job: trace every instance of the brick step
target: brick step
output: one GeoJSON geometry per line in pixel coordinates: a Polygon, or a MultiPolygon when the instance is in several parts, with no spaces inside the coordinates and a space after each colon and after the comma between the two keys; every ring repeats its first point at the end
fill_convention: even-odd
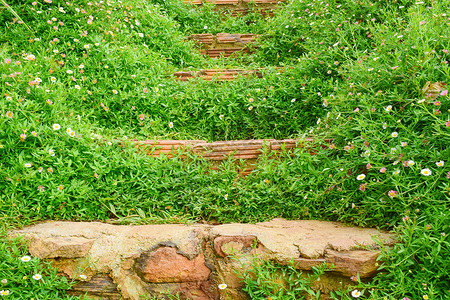
{"type": "MultiPolygon", "coordinates": [[[[260,8],[256,10],[264,17],[273,17],[275,8],[260,8]]],[[[236,8],[231,11],[231,15],[232,17],[236,17],[240,15],[246,15],[251,11],[247,8],[236,8]]]]}
{"type": "Polygon", "coordinates": [[[234,7],[232,6],[243,7],[248,8],[248,5],[253,2],[259,6],[273,6],[277,4],[285,2],[285,0],[184,0],[184,3],[187,4],[201,5],[206,4],[214,4],[219,7],[234,7]]]}
{"type": "MultiPolygon", "coordinates": [[[[179,71],[172,74],[177,80],[182,81],[187,81],[192,78],[200,78],[204,80],[211,81],[216,81],[220,82],[229,81],[235,80],[237,77],[242,76],[247,77],[252,76],[260,78],[264,76],[263,74],[264,68],[259,69],[248,70],[240,69],[205,69],[197,71],[179,71]]],[[[283,67],[277,67],[276,69],[279,73],[283,73],[285,68],[283,67]]]]}
{"type": "MultiPolygon", "coordinates": [[[[171,158],[177,155],[182,158],[185,158],[187,153],[191,153],[200,155],[206,159],[214,161],[228,160],[231,156],[235,159],[256,159],[263,153],[271,152],[278,155],[284,151],[291,152],[297,148],[306,148],[313,156],[317,151],[317,145],[314,145],[314,138],[306,138],[302,140],[296,139],[286,139],[280,140],[270,139],[244,140],[208,142],[201,140],[144,140],[146,141],[131,140],[139,150],[148,154],[154,157],[158,157],[162,154],[166,155],[171,158]]],[[[326,139],[324,143],[329,143],[331,139],[326,139]]],[[[322,149],[327,146],[321,145],[322,149]]]]}
{"type": "Polygon", "coordinates": [[[231,17],[236,17],[240,15],[244,15],[248,14],[250,10],[255,10],[260,13],[264,17],[273,17],[273,10],[276,9],[278,4],[285,2],[285,0],[280,1],[270,0],[257,0],[253,3],[256,4],[256,8],[253,4],[249,4],[253,1],[245,0],[184,0],[184,4],[193,4],[197,6],[201,6],[204,4],[215,4],[215,10],[227,10],[231,12],[231,17]]]}
{"type": "Polygon", "coordinates": [[[177,80],[182,81],[187,81],[191,78],[198,77],[208,81],[230,81],[235,79],[238,75],[247,76],[255,76],[259,78],[263,77],[261,70],[254,70],[232,69],[210,69],[208,70],[201,70],[196,72],[194,71],[190,72],[182,71],[173,73],[177,80]]]}
{"type": "Polygon", "coordinates": [[[207,34],[195,34],[186,38],[189,40],[194,41],[198,43],[202,54],[210,56],[212,58],[216,58],[222,55],[226,57],[232,56],[231,55],[236,52],[241,51],[248,53],[249,52],[248,45],[254,42],[259,35],[253,34],[240,34],[218,33],[217,35],[207,34]]]}

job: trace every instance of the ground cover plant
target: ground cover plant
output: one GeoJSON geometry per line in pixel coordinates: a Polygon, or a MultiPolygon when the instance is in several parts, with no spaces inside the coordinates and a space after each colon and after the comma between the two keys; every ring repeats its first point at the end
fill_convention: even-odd
{"type": "MultiPolygon", "coordinates": [[[[396,230],[402,243],[383,253],[382,271],[371,284],[357,283],[364,297],[396,299],[448,299],[450,288],[445,266],[450,265],[449,253],[450,129],[448,85],[450,81],[450,21],[448,1],[289,1],[279,7],[272,18],[262,18],[254,11],[239,20],[216,12],[212,5],[197,9],[180,1],[7,1],[0,0],[0,218],[2,227],[8,228],[48,219],[86,220],[157,220],[161,222],[208,220],[223,222],[256,222],[277,217],[334,220],[356,225],[396,230]],[[210,171],[211,163],[191,154],[188,160],[150,157],[136,151],[129,139],[203,139],[209,141],[260,138],[299,138],[316,136],[318,145],[312,157],[309,150],[296,149],[293,156],[278,157],[267,153],[260,158],[252,175],[235,180],[238,172],[231,159],[222,164],[219,171],[210,171]],[[251,54],[213,60],[201,56],[194,43],[184,40],[187,35],[206,32],[257,33],[261,35],[251,54]],[[234,67],[263,68],[264,78],[242,78],[221,84],[196,79],[189,82],[178,82],[170,75],[177,70],[234,67]]],[[[351,297],[348,290],[338,297],[351,297]]]]}

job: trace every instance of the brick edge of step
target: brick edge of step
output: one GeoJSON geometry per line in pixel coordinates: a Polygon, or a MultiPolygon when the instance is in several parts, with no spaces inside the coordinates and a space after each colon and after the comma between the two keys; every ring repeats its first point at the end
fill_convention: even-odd
{"type": "Polygon", "coordinates": [[[286,2],[286,0],[184,0],[185,5],[186,4],[203,5],[204,3],[209,4],[214,4],[217,6],[226,6],[230,5],[234,6],[243,5],[247,5],[253,2],[254,3],[258,5],[275,5],[277,4],[286,2]]]}
{"type": "MultiPolygon", "coordinates": [[[[176,156],[180,158],[186,158],[188,153],[201,156],[205,159],[213,161],[220,161],[229,159],[229,158],[246,160],[259,158],[264,153],[270,153],[291,155],[293,150],[297,148],[304,148],[308,150],[311,155],[316,155],[318,145],[314,145],[315,138],[306,138],[304,139],[289,139],[279,140],[271,139],[249,140],[221,141],[213,142],[209,143],[202,140],[147,140],[143,141],[135,140],[130,140],[139,151],[143,152],[152,157],[158,157],[165,154],[168,158],[172,158],[176,156]]],[[[325,144],[331,143],[332,139],[323,139],[325,144]]],[[[320,147],[324,148],[329,147],[321,143],[320,147]]]]}
{"type": "MultiPolygon", "coordinates": [[[[200,78],[209,81],[230,81],[235,79],[240,76],[246,76],[244,77],[252,76],[260,78],[263,78],[263,74],[264,68],[257,69],[253,69],[249,70],[241,69],[205,69],[197,71],[180,71],[172,73],[176,80],[183,81],[187,81],[194,78],[200,78]]],[[[278,67],[277,69],[280,73],[284,72],[284,67],[278,67]]]]}
{"type": "Polygon", "coordinates": [[[217,58],[222,55],[228,57],[232,55],[237,52],[250,53],[249,45],[255,42],[259,35],[251,33],[239,33],[235,34],[227,33],[219,33],[215,35],[208,33],[203,34],[193,34],[185,38],[190,41],[195,41],[199,46],[202,55],[207,55],[213,58],[217,58]]]}

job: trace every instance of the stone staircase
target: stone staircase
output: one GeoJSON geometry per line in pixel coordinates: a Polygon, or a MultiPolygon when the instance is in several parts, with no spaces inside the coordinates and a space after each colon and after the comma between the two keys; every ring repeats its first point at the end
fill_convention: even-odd
{"type": "MultiPolygon", "coordinates": [[[[313,284],[313,289],[326,296],[333,291],[351,286],[353,276],[369,279],[377,273],[380,245],[392,245],[395,241],[391,234],[374,229],[350,227],[340,223],[309,220],[293,221],[275,219],[267,222],[254,224],[224,224],[220,225],[198,224],[188,225],[178,224],[129,226],[90,222],[46,222],[10,232],[11,237],[20,235],[29,241],[29,250],[32,256],[49,260],[61,274],[70,278],[77,278],[78,282],[69,293],[76,295],[86,294],[96,299],[114,300],[125,299],[137,300],[146,297],[164,298],[167,292],[180,295],[181,299],[204,300],[232,299],[237,300],[250,299],[242,290],[243,284],[236,273],[247,269],[256,255],[259,259],[287,265],[293,262],[293,266],[308,275],[314,266],[325,264],[331,269],[313,284]],[[217,287],[224,282],[228,288],[222,290],[217,287]]],[[[130,140],[139,151],[156,158],[160,157],[188,159],[190,154],[197,155],[215,163],[231,159],[249,162],[242,169],[240,175],[249,175],[253,170],[252,162],[264,155],[279,157],[291,155],[297,149],[301,148],[313,155],[321,148],[329,147],[331,139],[304,138],[300,139],[269,139],[209,142],[202,140],[130,140]]],[[[186,38],[197,42],[202,53],[212,58],[230,57],[238,53],[248,53],[251,45],[258,36],[254,34],[220,34],[195,34],[186,38]]],[[[263,72],[259,69],[211,69],[196,71],[182,71],[172,74],[175,79],[188,82],[193,78],[220,82],[233,80],[241,76],[263,78],[263,72]]],[[[262,13],[270,16],[278,3],[284,1],[266,0],[185,0],[185,2],[200,5],[214,3],[218,9],[231,9],[234,17],[245,14],[256,3],[262,13]]]]}

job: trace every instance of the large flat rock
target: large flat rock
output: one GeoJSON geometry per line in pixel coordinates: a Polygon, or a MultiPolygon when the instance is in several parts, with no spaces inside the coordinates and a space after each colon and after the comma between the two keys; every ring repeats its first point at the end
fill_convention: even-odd
{"type": "Polygon", "coordinates": [[[390,234],[373,229],[346,226],[342,223],[311,220],[292,221],[281,219],[275,219],[269,222],[253,224],[229,224],[212,227],[210,234],[217,236],[254,236],[271,252],[281,261],[288,261],[292,258],[306,258],[311,259],[324,257],[326,250],[346,251],[365,248],[377,250],[378,246],[374,238],[381,239],[386,244],[391,244],[394,242],[390,234]]]}
{"type": "MultiPolygon", "coordinates": [[[[114,225],[96,222],[46,222],[10,232],[10,236],[23,236],[30,241],[29,250],[33,256],[50,259],[60,271],[71,277],[79,274],[79,269],[85,270],[87,281],[94,280],[99,276],[109,276],[124,299],[139,299],[140,295],[160,296],[159,291],[168,288],[184,297],[195,299],[219,299],[224,292],[217,288],[218,283],[227,283],[236,299],[246,299],[239,290],[241,285],[235,271],[236,260],[228,256],[233,255],[243,261],[251,261],[248,255],[257,255],[262,259],[267,259],[284,264],[294,261],[296,267],[303,270],[309,270],[317,264],[326,263],[334,266],[334,274],[347,277],[358,274],[362,277],[372,277],[377,271],[376,261],[378,245],[374,240],[379,240],[388,245],[394,243],[392,235],[378,230],[347,226],[340,223],[308,220],[292,221],[281,219],[275,219],[268,222],[254,224],[194,225],[114,225]]],[[[97,295],[92,289],[108,281],[107,278],[99,283],[80,285],[91,288],[87,292],[97,295]]]]}

